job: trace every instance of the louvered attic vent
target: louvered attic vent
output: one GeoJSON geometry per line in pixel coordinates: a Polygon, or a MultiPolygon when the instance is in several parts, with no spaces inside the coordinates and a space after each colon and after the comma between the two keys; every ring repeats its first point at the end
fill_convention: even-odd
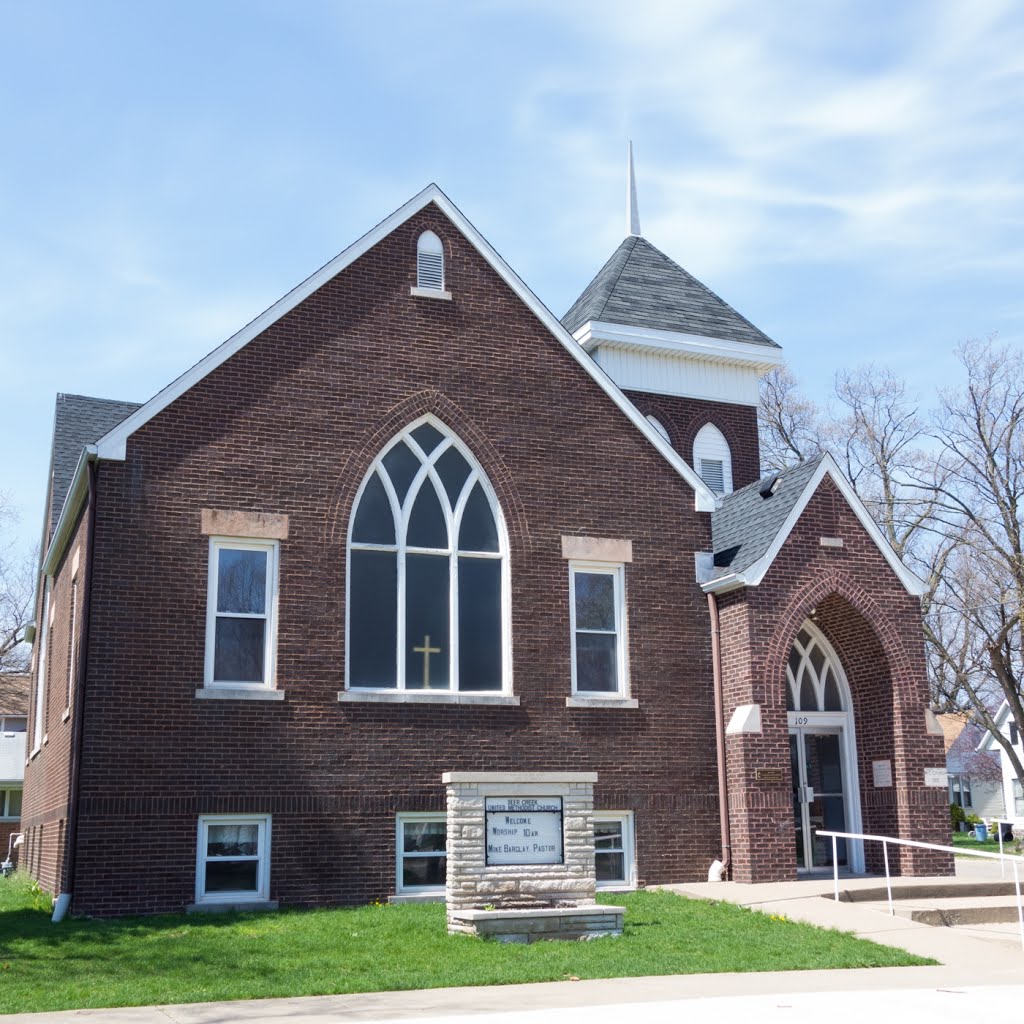
{"type": "Polygon", "coordinates": [[[715,494],[724,494],[724,473],[723,460],[702,459],[700,461],[700,475],[703,480],[715,494]]]}
{"type": "Polygon", "coordinates": [[[445,283],[443,246],[438,236],[430,231],[426,231],[420,237],[417,244],[417,289],[443,292],[445,283]]]}

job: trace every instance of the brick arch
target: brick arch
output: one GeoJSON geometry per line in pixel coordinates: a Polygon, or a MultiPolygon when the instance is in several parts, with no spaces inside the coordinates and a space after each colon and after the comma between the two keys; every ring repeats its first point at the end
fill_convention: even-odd
{"type": "Polygon", "coordinates": [[[686,455],[681,447],[684,437],[671,405],[647,394],[632,396],[633,403],[644,416],[653,416],[661,422],[668,432],[671,445],[689,463],[690,459],[686,455]]]}
{"type": "Polygon", "coordinates": [[[863,587],[840,571],[833,570],[810,582],[796,592],[777,619],[766,654],[765,679],[769,693],[781,693],[785,682],[785,667],[792,640],[812,609],[830,597],[837,596],[858,613],[867,628],[875,635],[886,658],[895,696],[902,702],[913,699],[915,687],[914,659],[904,641],[881,607],[863,587]]]}
{"type": "Polygon", "coordinates": [[[347,528],[356,494],[371,464],[386,444],[412,421],[429,413],[440,420],[468,446],[491,483],[505,519],[511,547],[515,551],[529,551],[532,546],[528,523],[523,504],[510,472],[485,432],[458,405],[437,389],[426,389],[407,397],[386,412],[363,433],[341,467],[324,522],[323,541],[325,545],[345,545],[347,528]]]}

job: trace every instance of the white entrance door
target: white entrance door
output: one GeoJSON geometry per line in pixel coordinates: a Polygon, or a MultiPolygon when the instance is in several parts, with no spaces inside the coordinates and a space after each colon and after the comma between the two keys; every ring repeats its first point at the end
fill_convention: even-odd
{"type": "MultiPolygon", "coordinates": [[[[817,830],[848,831],[844,787],[843,743],[840,729],[796,728],[790,732],[790,745],[797,868],[802,871],[833,867],[831,838],[817,836],[817,830]]],[[[849,865],[846,840],[837,840],[836,857],[841,868],[849,865]]]]}

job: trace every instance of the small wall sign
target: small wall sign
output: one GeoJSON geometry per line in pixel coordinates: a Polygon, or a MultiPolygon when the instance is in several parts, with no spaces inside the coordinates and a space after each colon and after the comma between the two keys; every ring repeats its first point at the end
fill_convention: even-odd
{"type": "Polygon", "coordinates": [[[487,797],[485,803],[486,865],[501,865],[563,864],[563,806],[561,797],[487,797]]]}
{"type": "Polygon", "coordinates": [[[782,769],[778,767],[763,767],[761,768],[755,768],[755,780],[757,781],[782,783],[782,769]]]}
{"type": "Polygon", "coordinates": [[[876,760],[872,762],[873,776],[873,784],[875,788],[884,788],[892,786],[892,768],[890,760],[876,760]]]}
{"type": "Polygon", "coordinates": [[[929,787],[944,788],[948,787],[948,774],[946,768],[942,767],[940,768],[928,768],[924,769],[924,785],[929,787]]]}

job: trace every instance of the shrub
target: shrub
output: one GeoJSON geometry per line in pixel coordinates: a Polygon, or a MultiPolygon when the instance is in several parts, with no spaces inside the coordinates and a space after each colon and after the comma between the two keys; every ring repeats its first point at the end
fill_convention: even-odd
{"type": "Polygon", "coordinates": [[[955,803],[951,803],[950,808],[951,830],[957,832],[960,823],[965,821],[966,817],[962,807],[955,803]]]}

